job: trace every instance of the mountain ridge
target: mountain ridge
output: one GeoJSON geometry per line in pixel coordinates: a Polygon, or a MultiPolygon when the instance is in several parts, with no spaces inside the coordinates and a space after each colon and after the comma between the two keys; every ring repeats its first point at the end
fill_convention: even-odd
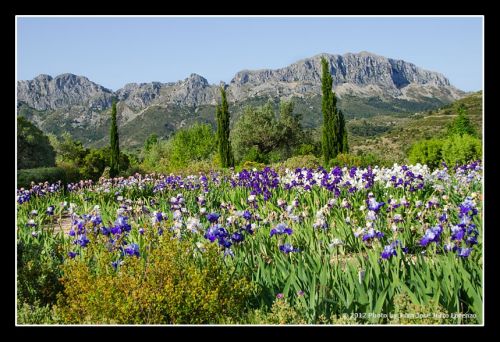
{"type": "MultiPolygon", "coordinates": [[[[378,113],[402,113],[435,108],[463,97],[466,93],[454,87],[443,74],[426,70],[406,61],[389,58],[364,51],[359,53],[348,53],[341,55],[322,53],[309,58],[305,58],[280,69],[239,70],[229,83],[220,82],[226,89],[228,101],[232,107],[240,107],[246,103],[264,101],[268,99],[293,99],[302,101],[307,115],[316,117],[308,121],[319,123],[318,97],[321,93],[321,56],[328,59],[333,81],[333,88],[339,99],[339,105],[345,113],[347,118],[374,115],[378,113]]],[[[144,113],[155,112],[155,120],[162,120],[157,124],[163,127],[164,135],[183,126],[186,122],[211,120],[198,113],[216,105],[219,95],[219,85],[211,84],[201,75],[192,73],[184,79],[173,82],[128,83],[114,92],[84,77],[66,73],[54,77],[42,74],[31,80],[18,81],[17,98],[20,112],[46,132],[59,133],[60,129],[69,131],[79,137],[84,137],[85,144],[100,139],[95,131],[104,132],[107,119],[103,113],[109,111],[113,97],[118,99],[118,121],[122,125],[148,119],[144,113]],[[181,111],[185,118],[176,117],[181,111]],[[60,127],[52,127],[56,122],[60,127]]]]}

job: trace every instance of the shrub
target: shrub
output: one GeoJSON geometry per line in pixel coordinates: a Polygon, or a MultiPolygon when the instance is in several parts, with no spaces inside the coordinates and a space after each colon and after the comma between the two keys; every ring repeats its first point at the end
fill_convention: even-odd
{"type": "Polygon", "coordinates": [[[58,163],[58,167],[62,168],[64,171],[66,178],[66,182],[71,183],[77,182],[83,179],[84,178],[81,171],[81,168],[77,166],[74,162],[68,161],[59,161],[58,163]]]}
{"type": "Polygon", "coordinates": [[[453,166],[457,164],[463,165],[470,161],[475,160],[481,159],[482,155],[482,151],[481,140],[466,134],[462,135],[455,134],[444,141],[442,148],[442,158],[448,165],[453,166]]]}
{"type": "Polygon", "coordinates": [[[330,166],[338,166],[342,167],[347,166],[360,166],[362,163],[361,157],[350,154],[344,153],[339,153],[336,157],[329,162],[330,166]]]}
{"type": "Polygon", "coordinates": [[[394,296],[394,313],[388,323],[392,324],[450,324],[454,321],[445,317],[449,316],[445,308],[431,300],[427,305],[414,304],[406,293],[400,293],[394,296]]]}
{"type": "Polygon", "coordinates": [[[43,306],[55,303],[57,294],[64,289],[59,281],[61,274],[60,265],[62,265],[64,257],[62,247],[56,239],[48,232],[44,232],[36,239],[18,239],[17,250],[17,288],[18,302],[30,305],[39,305],[43,306]]]}
{"type": "Polygon", "coordinates": [[[264,168],[265,168],[266,165],[265,164],[251,161],[245,161],[241,166],[237,168],[240,171],[244,169],[249,170],[251,170],[255,168],[260,170],[264,168]]]}
{"type": "Polygon", "coordinates": [[[296,155],[298,156],[303,155],[314,155],[318,153],[317,150],[318,150],[316,146],[312,144],[302,144],[296,149],[295,154],[296,155]]]}
{"type": "Polygon", "coordinates": [[[283,162],[276,165],[277,168],[282,168],[286,169],[287,168],[291,170],[295,170],[297,168],[308,168],[315,169],[321,165],[320,159],[313,155],[303,155],[299,156],[292,157],[283,162]]]}
{"type": "Polygon", "coordinates": [[[65,323],[101,323],[186,324],[217,323],[227,316],[239,317],[243,314],[247,300],[253,293],[253,285],[245,278],[234,273],[234,268],[225,264],[217,245],[208,245],[201,259],[196,259],[193,254],[193,247],[191,242],[174,239],[165,233],[158,247],[150,251],[146,260],[129,256],[116,271],[111,265],[111,253],[101,252],[100,256],[88,255],[87,260],[83,258],[71,260],[64,266],[64,293],[58,297],[59,314],[65,323]]]}
{"type": "Polygon", "coordinates": [[[275,325],[292,324],[307,324],[307,322],[299,313],[295,308],[290,305],[288,301],[284,298],[279,299],[277,298],[273,303],[270,312],[266,312],[261,310],[256,310],[249,315],[248,319],[250,324],[271,324],[275,325]]]}
{"type": "Polygon", "coordinates": [[[210,172],[218,169],[220,164],[215,162],[214,160],[202,160],[200,161],[196,161],[188,164],[188,166],[181,170],[179,170],[180,172],[179,173],[183,175],[195,175],[199,173],[203,173],[206,174],[210,173],[210,172]]]}
{"type": "Polygon", "coordinates": [[[41,306],[37,303],[30,305],[26,303],[21,303],[23,304],[18,304],[17,313],[17,324],[56,324],[60,323],[56,312],[55,308],[49,305],[41,306]]]}
{"type": "Polygon", "coordinates": [[[409,152],[409,162],[412,164],[420,163],[421,164],[426,164],[429,168],[434,169],[440,166],[442,159],[442,150],[444,141],[440,139],[430,139],[416,142],[411,148],[409,152]]]}
{"type": "Polygon", "coordinates": [[[81,169],[82,179],[90,179],[97,180],[102,174],[105,168],[110,162],[110,157],[109,149],[93,149],[83,158],[83,165],[81,169]]]}
{"type": "Polygon", "coordinates": [[[248,149],[246,153],[242,159],[246,162],[267,163],[268,161],[268,156],[264,153],[260,152],[259,148],[256,146],[252,146],[252,147],[248,149]]]}
{"type": "Polygon", "coordinates": [[[25,169],[17,170],[17,187],[29,187],[32,182],[38,183],[46,181],[50,183],[56,183],[60,180],[62,182],[66,182],[67,180],[66,174],[64,169],[59,167],[46,167],[48,168],[43,168],[25,169]]]}

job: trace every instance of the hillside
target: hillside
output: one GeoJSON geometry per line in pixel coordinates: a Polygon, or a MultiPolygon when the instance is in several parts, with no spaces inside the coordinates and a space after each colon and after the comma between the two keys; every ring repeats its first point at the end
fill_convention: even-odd
{"type": "Polygon", "coordinates": [[[445,134],[447,125],[456,117],[458,107],[463,104],[467,108],[469,116],[475,127],[478,133],[482,138],[482,115],[483,111],[482,102],[482,91],[479,91],[438,109],[424,112],[420,112],[407,117],[397,117],[384,115],[373,117],[369,120],[363,119],[350,120],[347,125],[350,134],[349,138],[351,149],[353,153],[362,152],[372,153],[383,159],[390,155],[392,159],[404,162],[409,149],[414,142],[421,139],[426,139],[434,137],[439,137],[445,134]]]}

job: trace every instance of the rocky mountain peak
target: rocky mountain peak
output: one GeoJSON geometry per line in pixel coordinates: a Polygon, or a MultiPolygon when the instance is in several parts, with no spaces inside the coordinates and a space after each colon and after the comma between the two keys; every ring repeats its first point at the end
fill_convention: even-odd
{"type": "MultiPolygon", "coordinates": [[[[382,102],[407,101],[418,103],[448,103],[461,97],[464,93],[450,85],[448,79],[439,73],[425,70],[405,61],[388,58],[365,51],[357,53],[346,53],[342,55],[323,53],[300,60],[288,66],[278,69],[244,70],[237,72],[229,84],[224,85],[228,95],[228,102],[242,102],[256,97],[301,98],[308,98],[321,95],[321,56],[328,60],[333,81],[333,89],[340,99],[344,96],[363,98],[375,98],[382,102]]],[[[154,82],[146,83],[128,83],[122,88],[114,92],[99,85],[82,76],[67,73],[53,77],[43,74],[31,80],[18,82],[18,104],[25,104],[40,111],[55,110],[89,113],[95,116],[101,111],[110,107],[114,96],[120,101],[119,112],[121,120],[130,121],[152,105],[164,108],[170,105],[194,108],[205,105],[215,105],[219,98],[219,85],[210,85],[207,79],[194,72],[183,80],[167,83],[154,82]]],[[[84,122],[88,119],[82,115],[77,122],[84,122]]]]}
{"type": "Polygon", "coordinates": [[[190,85],[194,87],[201,88],[209,86],[207,79],[195,73],[192,73],[189,77],[185,79],[186,84],[190,85]]]}
{"type": "Polygon", "coordinates": [[[48,75],[39,75],[35,79],[26,81],[19,81],[17,94],[18,100],[25,103],[29,106],[38,110],[53,110],[70,106],[84,106],[100,110],[109,107],[111,103],[112,91],[97,84],[82,76],[67,73],[59,75],[54,78],[48,75]]]}

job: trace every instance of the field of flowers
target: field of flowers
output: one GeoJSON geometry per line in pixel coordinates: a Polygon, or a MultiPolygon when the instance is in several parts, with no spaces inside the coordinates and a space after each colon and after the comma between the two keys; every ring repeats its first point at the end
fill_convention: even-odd
{"type": "Polygon", "coordinates": [[[18,322],[24,323],[207,324],[482,324],[482,289],[482,166],[479,161],[458,167],[443,167],[432,172],[425,166],[395,165],[391,168],[350,168],[278,170],[269,169],[190,176],[138,175],[127,178],[102,179],[97,183],[83,181],[65,186],[44,184],[17,190],[17,277],[18,322]]]}

